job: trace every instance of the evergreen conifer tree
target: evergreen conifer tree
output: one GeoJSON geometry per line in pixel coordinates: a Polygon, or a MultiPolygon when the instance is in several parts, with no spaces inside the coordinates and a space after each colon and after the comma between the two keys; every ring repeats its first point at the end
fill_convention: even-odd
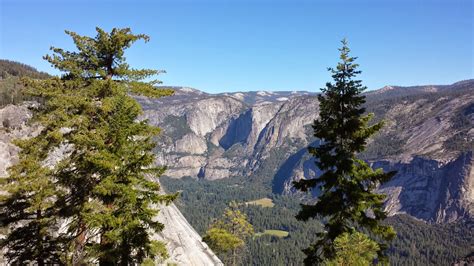
{"type": "MultiPolygon", "coordinates": [[[[40,124],[42,129],[38,136],[29,140],[28,145],[22,145],[19,165],[26,164],[30,161],[43,171],[49,193],[38,200],[40,208],[48,208],[48,217],[43,226],[45,234],[55,231],[54,226],[62,225],[51,239],[52,243],[61,243],[61,249],[54,248],[50,254],[61,254],[62,263],[80,264],[97,261],[102,265],[127,265],[166,255],[164,244],[151,239],[151,234],[162,230],[164,225],[154,220],[158,210],[155,204],[171,202],[176,196],[161,194],[157,178],[162,174],[166,167],[155,167],[153,151],[155,145],[153,138],[160,130],[138,119],[143,110],[131,94],[158,97],[170,95],[172,90],[154,88],[158,81],[143,81],[163,71],[146,69],[133,69],[125,62],[124,51],[140,38],[148,42],[149,37],[143,34],[135,35],[128,29],[114,29],[109,33],[97,28],[97,35],[93,37],[82,36],[67,30],[78,50],[73,52],[52,47],[53,55],[44,56],[46,60],[63,73],[62,78],[52,78],[45,81],[25,80],[25,88],[30,95],[41,98],[43,103],[35,113],[34,121],[40,124]],[[63,152],[54,164],[47,167],[42,163],[55,149],[63,152]],[[23,153],[31,154],[30,149],[35,149],[35,158],[21,157],[23,153]],[[24,149],[25,146],[37,147],[24,149]]],[[[22,178],[32,176],[27,181],[36,182],[35,168],[22,168],[23,172],[16,174],[18,166],[13,166],[7,185],[11,187],[22,178]]],[[[2,207],[8,208],[22,204],[14,195],[24,196],[40,192],[33,186],[30,193],[9,189],[10,193],[2,201],[2,207]]],[[[11,251],[18,254],[26,252],[29,248],[11,251]]],[[[12,225],[9,219],[5,219],[3,225],[12,225]]],[[[12,242],[7,239],[5,246],[10,246],[12,242]]],[[[23,204],[18,211],[22,213],[24,208],[23,204]]],[[[21,235],[26,238],[31,236],[21,235]]]]}
{"type": "Polygon", "coordinates": [[[376,242],[368,238],[368,236],[357,231],[351,234],[346,232],[339,236],[334,240],[334,246],[336,254],[334,259],[330,261],[325,261],[325,266],[359,266],[372,265],[377,256],[377,252],[379,248],[376,242]]]}
{"type": "MultiPolygon", "coordinates": [[[[368,139],[382,127],[383,122],[368,125],[374,114],[364,115],[365,110],[362,106],[365,102],[365,96],[360,94],[366,89],[360,80],[353,79],[359,74],[358,64],[354,63],[356,58],[350,56],[346,40],[343,39],[340,57],[341,61],[335,69],[329,68],[335,83],[328,82],[318,97],[320,109],[319,118],[313,122],[314,136],[322,141],[318,147],[310,147],[309,151],[315,158],[316,166],[324,172],[315,179],[301,180],[294,183],[294,187],[304,192],[314,188],[322,190],[315,204],[303,205],[297,217],[300,221],[319,216],[325,219],[325,232],[319,234],[320,239],[304,251],[306,255],[305,263],[310,265],[335,258],[336,252],[333,240],[345,233],[352,233],[363,228],[367,229],[372,235],[376,235],[383,240],[391,240],[395,235],[393,229],[379,223],[387,217],[383,207],[384,195],[375,193],[375,188],[380,184],[387,181],[395,174],[394,172],[384,173],[382,169],[374,170],[365,162],[356,156],[365,149],[368,139]]],[[[384,252],[387,247],[384,241],[379,241],[378,259],[382,260],[386,259],[384,252]]]]}

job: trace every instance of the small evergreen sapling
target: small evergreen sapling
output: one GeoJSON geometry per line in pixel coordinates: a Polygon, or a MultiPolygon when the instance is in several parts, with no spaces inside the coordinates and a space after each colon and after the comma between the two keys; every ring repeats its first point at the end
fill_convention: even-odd
{"type": "Polygon", "coordinates": [[[240,258],[245,247],[245,241],[254,234],[253,226],[248,221],[246,215],[239,210],[238,202],[232,201],[224,211],[224,213],[221,218],[216,221],[209,229],[203,239],[213,250],[221,256],[231,265],[237,265],[240,258]]]}

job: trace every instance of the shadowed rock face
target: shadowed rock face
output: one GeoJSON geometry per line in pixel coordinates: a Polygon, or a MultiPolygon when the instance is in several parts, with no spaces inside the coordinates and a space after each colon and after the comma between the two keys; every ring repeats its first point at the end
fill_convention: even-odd
{"type": "MultiPolygon", "coordinates": [[[[293,194],[292,181],[317,176],[318,172],[306,151],[307,146],[318,141],[312,138],[311,122],[318,117],[319,107],[315,95],[301,92],[277,94],[268,92],[230,93],[212,95],[193,90],[175,87],[176,95],[156,100],[139,98],[145,110],[144,118],[164,129],[160,139],[161,147],[157,148],[158,164],[169,165],[168,176],[178,178],[186,176],[211,180],[243,176],[272,179],[274,193],[293,194]]],[[[451,222],[472,215],[473,181],[468,158],[474,148],[474,80],[468,80],[445,86],[425,86],[405,87],[389,86],[380,90],[367,92],[367,111],[376,113],[376,120],[385,119],[385,125],[381,132],[370,141],[367,151],[360,156],[377,167],[381,166],[400,171],[393,181],[383,186],[380,190],[388,193],[387,208],[390,214],[406,213],[427,221],[438,222],[451,222]]],[[[318,192],[313,190],[313,195],[317,196],[318,192]]]]}
{"type": "Polygon", "coordinates": [[[388,170],[398,170],[397,175],[389,182],[385,184],[380,188],[380,192],[387,194],[388,198],[386,206],[389,215],[393,215],[399,213],[406,213],[417,218],[432,222],[452,222],[457,220],[474,216],[474,199],[471,194],[474,190],[474,181],[473,177],[474,167],[474,160],[472,152],[467,152],[460,155],[455,160],[443,165],[437,161],[418,157],[407,163],[398,162],[380,161],[374,163],[373,167],[388,170]]]}

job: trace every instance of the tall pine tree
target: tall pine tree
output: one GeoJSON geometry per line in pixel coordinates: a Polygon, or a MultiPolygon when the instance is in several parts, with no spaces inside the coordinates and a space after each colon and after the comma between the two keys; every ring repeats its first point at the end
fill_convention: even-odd
{"type": "Polygon", "coordinates": [[[374,114],[364,115],[365,110],[362,106],[365,102],[365,96],[361,95],[365,88],[361,81],[353,79],[361,73],[358,69],[358,64],[354,63],[356,58],[350,56],[346,40],[343,40],[340,50],[340,62],[335,69],[329,67],[334,83],[328,82],[318,97],[320,109],[319,118],[313,122],[314,136],[322,141],[318,147],[310,147],[309,151],[315,158],[316,166],[324,172],[316,178],[307,180],[301,180],[294,183],[295,188],[305,192],[311,189],[320,189],[318,200],[314,205],[303,205],[297,217],[301,220],[306,220],[320,216],[325,220],[325,232],[319,234],[319,240],[304,251],[306,255],[305,263],[309,265],[320,263],[324,260],[333,260],[337,254],[334,245],[335,239],[345,233],[353,233],[364,228],[368,230],[371,235],[377,235],[377,240],[381,239],[379,243],[378,259],[382,260],[386,259],[384,252],[387,246],[384,240],[391,240],[395,235],[394,229],[379,223],[387,217],[383,207],[384,195],[373,192],[378,185],[389,180],[395,172],[384,173],[382,169],[373,170],[367,163],[357,157],[366,147],[368,139],[382,127],[382,122],[368,125],[374,114]]]}
{"type": "MultiPolygon", "coordinates": [[[[150,235],[161,230],[164,225],[153,220],[158,211],[155,204],[172,201],[176,196],[160,194],[157,179],[166,168],[154,166],[154,156],[152,151],[155,146],[153,138],[160,130],[138,119],[143,110],[131,94],[158,97],[170,95],[172,91],[153,87],[158,81],[143,82],[161,71],[146,69],[133,69],[125,61],[124,52],[137,40],[149,40],[149,36],[133,34],[130,29],[114,29],[109,33],[97,27],[97,35],[93,37],[81,36],[73,32],[65,31],[74,41],[78,51],[71,52],[52,47],[54,53],[45,57],[52,65],[64,73],[61,78],[53,78],[45,81],[25,80],[25,86],[29,94],[41,98],[44,103],[35,113],[34,121],[40,124],[42,129],[39,135],[31,140],[30,146],[39,146],[38,156],[29,160],[41,167],[45,158],[54,151],[61,150],[62,154],[55,164],[41,169],[50,169],[43,175],[52,189],[50,194],[40,199],[42,209],[46,205],[51,210],[48,216],[55,221],[44,225],[44,232],[53,232],[55,226],[62,226],[51,238],[51,243],[59,242],[62,249],[52,250],[50,256],[61,252],[62,263],[80,264],[97,261],[102,265],[128,265],[166,255],[164,244],[153,240],[150,235]]],[[[10,176],[9,185],[18,183],[20,178],[31,175],[30,181],[34,182],[33,169],[25,169],[23,174],[15,175],[15,165],[10,176]]],[[[12,198],[13,192],[1,203],[6,207],[18,205],[18,200],[12,198]]],[[[19,254],[29,250],[11,250],[19,254]]],[[[25,162],[20,155],[20,165],[25,162]]],[[[6,219],[5,225],[12,224],[6,219]]],[[[31,189],[36,194],[36,187],[31,189]]],[[[6,246],[12,245],[8,240],[6,246]]],[[[29,151],[25,148],[22,153],[29,151]]]]}

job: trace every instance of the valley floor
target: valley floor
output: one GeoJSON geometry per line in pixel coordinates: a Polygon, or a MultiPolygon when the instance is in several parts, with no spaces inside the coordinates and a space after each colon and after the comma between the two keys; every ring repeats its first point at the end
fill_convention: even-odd
{"type": "MultiPolygon", "coordinates": [[[[189,178],[180,179],[162,178],[161,182],[168,192],[182,191],[176,204],[186,218],[199,234],[203,235],[212,221],[221,215],[228,202],[235,200],[242,203],[254,201],[264,198],[272,199],[274,206],[250,204],[241,205],[258,234],[247,242],[248,251],[244,258],[243,265],[301,265],[304,255],[301,250],[315,240],[315,234],[321,230],[320,221],[299,222],[294,217],[299,209],[300,201],[294,197],[273,194],[268,184],[239,179],[231,179],[215,181],[197,180],[189,178]]],[[[466,221],[442,225],[438,224],[428,224],[414,219],[406,215],[397,215],[386,220],[397,230],[397,238],[392,242],[389,252],[391,265],[450,265],[458,259],[466,256],[471,252],[474,241],[474,221],[466,221]]],[[[263,201],[268,204],[268,200],[263,201]]]]}

